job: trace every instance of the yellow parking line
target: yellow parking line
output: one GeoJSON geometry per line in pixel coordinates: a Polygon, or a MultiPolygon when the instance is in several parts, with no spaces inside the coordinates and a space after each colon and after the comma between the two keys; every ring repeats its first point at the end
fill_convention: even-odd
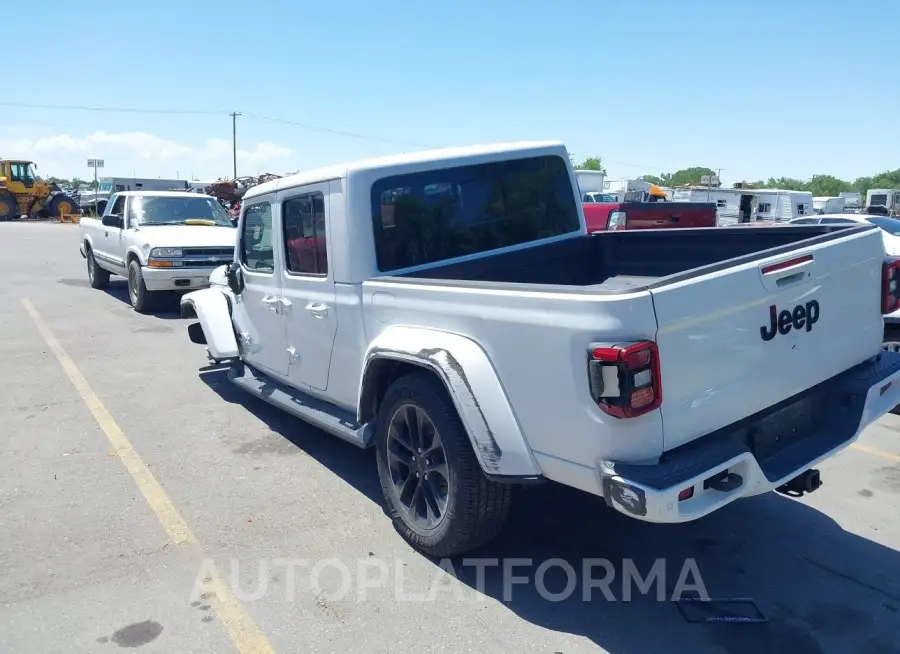
{"type": "Polygon", "coordinates": [[[853,449],[896,462],[900,462],[900,455],[887,452],[865,445],[857,443],[850,445],[853,449]]]}
{"type": "MultiPolygon", "coordinates": [[[[22,303],[42,336],[95,419],[173,543],[193,560],[207,560],[196,538],[171,500],[126,437],[109,412],[29,300],[23,298],[22,303]]],[[[203,587],[209,590],[208,596],[234,645],[241,654],[274,654],[274,650],[264,635],[225,582],[214,575],[203,580],[203,587]]]]}

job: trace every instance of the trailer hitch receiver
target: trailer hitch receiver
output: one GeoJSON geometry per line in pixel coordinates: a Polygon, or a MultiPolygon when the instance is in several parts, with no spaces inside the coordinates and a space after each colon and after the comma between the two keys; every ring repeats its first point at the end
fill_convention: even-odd
{"type": "Polygon", "coordinates": [[[799,497],[806,493],[811,493],[818,489],[822,484],[820,473],[817,469],[809,469],[789,481],[776,489],[777,492],[794,497],[799,497]]]}

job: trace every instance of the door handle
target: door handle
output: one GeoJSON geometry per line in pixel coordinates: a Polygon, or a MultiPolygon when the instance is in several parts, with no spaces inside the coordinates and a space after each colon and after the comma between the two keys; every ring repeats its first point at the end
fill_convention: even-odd
{"type": "Polygon", "coordinates": [[[328,312],[328,308],[326,305],[319,303],[310,303],[304,308],[309,312],[315,317],[320,319],[325,317],[328,312]]]}
{"type": "Polygon", "coordinates": [[[275,296],[266,296],[262,299],[262,303],[268,306],[270,310],[277,314],[279,311],[279,298],[275,296]]]}

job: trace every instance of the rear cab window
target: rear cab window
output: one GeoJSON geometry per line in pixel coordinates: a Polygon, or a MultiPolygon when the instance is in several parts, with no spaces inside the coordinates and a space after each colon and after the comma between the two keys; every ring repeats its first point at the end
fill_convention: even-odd
{"type": "Polygon", "coordinates": [[[494,250],[579,231],[581,227],[577,204],[566,164],[560,157],[550,155],[493,163],[463,166],[382,178],[373,184],[371,198],[377,264],[381,273],[494,250]]]}

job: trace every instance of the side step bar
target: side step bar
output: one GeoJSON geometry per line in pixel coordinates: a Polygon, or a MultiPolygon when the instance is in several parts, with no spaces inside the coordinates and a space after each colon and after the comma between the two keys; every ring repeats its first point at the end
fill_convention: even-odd
{"type": "Polygon", "coordinates": [[[242,362],[234,364],[228,372],[228,379],[238,387],[312,425],[362,448],[366,448],[372,444],[374,428],[369,424],[361,426],[357,424],[356,416],[350,412],[318,399],[289,386],[280,383],[268,376],[242,362]]]}

